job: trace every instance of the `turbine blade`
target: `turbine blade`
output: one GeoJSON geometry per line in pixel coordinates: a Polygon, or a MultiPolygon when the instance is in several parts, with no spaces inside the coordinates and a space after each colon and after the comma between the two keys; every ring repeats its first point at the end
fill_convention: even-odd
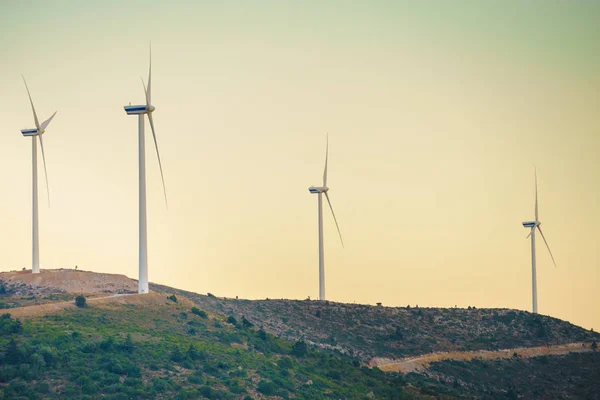
{"type": "Polygon", "coordinates": [[[168,210],[168,203],[167,198],[166,189],[163,172],[161,160],[159,152],[155,130],[153,122],[152,113],[147,113],[150,124],[153,136],[156,151],[159,164],[164,195],[166,206],[168,210]]]}
{"type": "Polygon", "coordinates": [[[324,169],[323,180],[323,187],[326,187],[327,183],[327,175],[328,157],[328,135],[327,133],[326,156],[325,165],[324,169]]]}
{"type": "Polygon", "coordinates": [[[527,235],[526,239],[528,239],[532,234],[535,228],[534,226],[530,231],[531,232],[527,235]]]}
{"type": "Polygon", "coordinates": [[[536,222],[539,221],[538,216],[538,197],[537,178],[537,172],[535,167],[534,165],[535,184],[535,218],[536,222]]]}
{"type": "Polygon", "coordinates": [[[339,226],[334,212],[327,192],[324,192],[325,195],[329,205],[335,222],[338,232],[342,246],[343,248],[344,246],[344,244],[339,226]]]}
{"type": "Polygon", "coordinates": [[[38,130],[40,129],[40,125],[38,119],[34,106],[30,93],[28,86],[23,75],[22,76],[23,80],[25,84],[28,95],[31,105],[33,113],[35,124],[35,125],[38,130]]]}
{"type": "Polygon", "coordinates": [[[41,149],[44,167],[45,176],[47,191],[48,203],[48,207],[50,207],[50,206],[49,185],[48,180],[46,164],[44,148],[42,135],[38,135],[40,142],[41,149]]]}
{"type": "Polygon", "coordinates": [[[141,78],[141,79],[143,86],[145,94],[147,108],[148,107],[150,106],[150,101],[148,91],[144,82],[143,78],[141,78]]]}
{"type": "Polygon", "coordinates": [[[149,73],[147,91],[147,99],[148,105],[151,105],[151,59],[152,61],[151,54],[151,44],[150,42],[149,53],[149,73]]]}
{"type": "Polygon", "coordinates": [[[548,244],[545,238],[540,226],[538,225],[537,227],[543,239],[550,254],[553,261],[555,267],[556,267],[556,263],[552,253],[548,244]]]}
{"type": "Polygon", "coordinates": [[[41,125],[41,129],[44,130],[49,124],[56,114],[57,113],[55,110],[55,112],[51,117],[44,121],[41,125]]]}

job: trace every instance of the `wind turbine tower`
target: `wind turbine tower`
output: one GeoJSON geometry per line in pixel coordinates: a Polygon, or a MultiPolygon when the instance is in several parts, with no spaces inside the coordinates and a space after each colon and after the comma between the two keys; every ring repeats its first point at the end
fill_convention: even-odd
{"type": "Polygon", "coordinates": [[[149,292],[148,283],[147,244],[146,192],[145,159],[145,123],[144,116],[147,115],[152,132],[162,180],[163,190],[166,205],[167,199],[161,160],[158,147],[153,121],[152,114],[156,109],[151,102],[151,50],[150,52],[150,59],[148,83],[147,89],[142,78],[142,83],[144,88],[146,103],[145,105],[124,106],[127,115],[138,115],[138,121],[139,171],[139,268],[138,293],[144,294],[149,292]]]}
{"type": "Polygon", "coordinates": [[[39,240],[38,217],[38,195],[37,172],[37,139],[39,138],[43,161],[48,199],[48,204],[50,204],[49,190],[45,157],[43,142],[43,135],[46,129],[56,114],[56,112],[40,125],[37,115],[25,78],[23,78],[26,88],[32,109],[35,126],[36,128],[20,130],[23,136],[32,138],[32,273],[36,274],[40,273],[39,258],[39,240]]]}
{"type": "Polygon", "coordinates": [[[340,230],[328,195],[327,178],[328,156],[328,137],[327,139],[325,164],[323,178],[323,185],[320,187],[311,186],[309,190],[311,194],[318,194],[318,227],[319,249],[319,300],[326,300],[325,291],[324,260],[323,226],[322,196],[324,193],[327,200],[333,216],[338,232],[342,246],[344,246],[340,230]]]}
{"type": "Polygon", "coordinates": [[[538,230],[549,252],[555,267],[556,265],[554,258],[547,242],[541,229],[541,223],[538,216],[538,200],[537,177],[537,173],[534,168],[535,180],[535,221],[528,221],[522,223],[524,227],[530,229],[530,233],[526,238],[531,237],[531,248],[532,270],[532,312],[536,314],[538,313],[537,290],[536,260],[535,239],[535,230],[538,230]]]}

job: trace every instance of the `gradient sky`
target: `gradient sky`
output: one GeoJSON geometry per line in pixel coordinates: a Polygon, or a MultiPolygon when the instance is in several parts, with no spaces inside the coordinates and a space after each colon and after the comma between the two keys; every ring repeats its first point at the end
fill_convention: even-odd
{"type": "Polygon", "coordinates": [[[26,76],[40,119],[59,111],[44,137],[52,202],[49,209],[40,185],[40,251],[42,268],[72,267],[137,277],[137,118],[125,115],[123,105],[144,103],[140,75],[147,77],[148,41],[152,39],[154,116],[169,198],[169,210],[165,209],[156,157],[149,136],[147,143],[149,278],[153,281],[202,293],[249,298],[316,298],[318,294],[317,199],[307,188],[321,183],[326,132],[330,140],[329,187],[346,246],[341,248],[330,213],[325,216],[326,285],[328,300],[390,305],[506,307],[531,310],[530,243],[520,222],[534,218],[533,165],[538,167],[540,220],[559,267],[555,268],[542,242],[538,240],[539,312],[600,330],[600,247],[598,243],[600,224],[600,74],[600,1],[370,1],[356,2],[336,1],[0,1],[0,237],[0,271],[31,267],[31,141],[18,131],[34,125],[21,74],[26,76]]]}

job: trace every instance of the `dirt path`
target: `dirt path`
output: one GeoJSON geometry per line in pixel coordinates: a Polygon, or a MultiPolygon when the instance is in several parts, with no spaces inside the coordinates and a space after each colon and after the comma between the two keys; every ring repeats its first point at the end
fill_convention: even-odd
{"type": "MultiPolygon", "coordinates": [[[[180,297],[176,303],[166,299],[166,295],[162,293],[151,292],[147,294],[127,293],[129,294],[112,294],[94,297],[86,297],[86,303],[97,303],[94,306],[108,309],[121,306],[125,304],[156,307],[154,306],[163,306],[168,303],[171,306],[177,306],[189,309],[195,305],[191,300],[180,297]]],[[[77,308],[74,301],[68,301],[42,304],[11,308],[5,310],[15,318],[31,318],[60,312],[64,310],[73,309],[77,308]]]]}
{"type": "MultiPolygon", "coordinates": [[[[34,317],[62,311],[62,310],[76,308],[74,301],[66,301],[62,302],[50,303],[13,308],[5,310],[15,318],[21,318],[34,317]]],[[[86,302],[95,302],[101,300],[108,300],[119,297],[137,295],[135,294],[111,294],[106,296],[92,297],[86,297],[86,302]]]]}
{"type": "Polygon", "coordinates": [[[516,353],[518,356],[527,358],[544,355],[561,355],[573,352],[582,352],[591,351],[590,343],[580,343],[582,342],[559,345],[525,348],[508,349],[493,351],[480,351],[437,353],[432,353],[416,357],[402,359],[398,360],[382,359],[374,359],[371,363],[385,372],[418,372],[428,368],[430,363],[450,359],[454,360],[469,361],[473,359],[483,359],[488,360],[504,358],[511,358],[516,353]]]}

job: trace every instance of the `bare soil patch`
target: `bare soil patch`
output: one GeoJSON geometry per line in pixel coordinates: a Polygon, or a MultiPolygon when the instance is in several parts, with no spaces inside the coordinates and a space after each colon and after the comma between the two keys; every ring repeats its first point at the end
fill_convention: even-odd
{"type": "Polygon", "coordinates": [[[137,293],[137,281],[121,274],[110,274],[68,269],[57,269],[55,270],[41,270],[39,274],[34,274],[29,270],[24,271],[0,272],[0,280],[13,284],[21,283],[27,286],[32,295],[38,295],[45,294],[50,288],[57,292],[76,293],[137,293]]]}

